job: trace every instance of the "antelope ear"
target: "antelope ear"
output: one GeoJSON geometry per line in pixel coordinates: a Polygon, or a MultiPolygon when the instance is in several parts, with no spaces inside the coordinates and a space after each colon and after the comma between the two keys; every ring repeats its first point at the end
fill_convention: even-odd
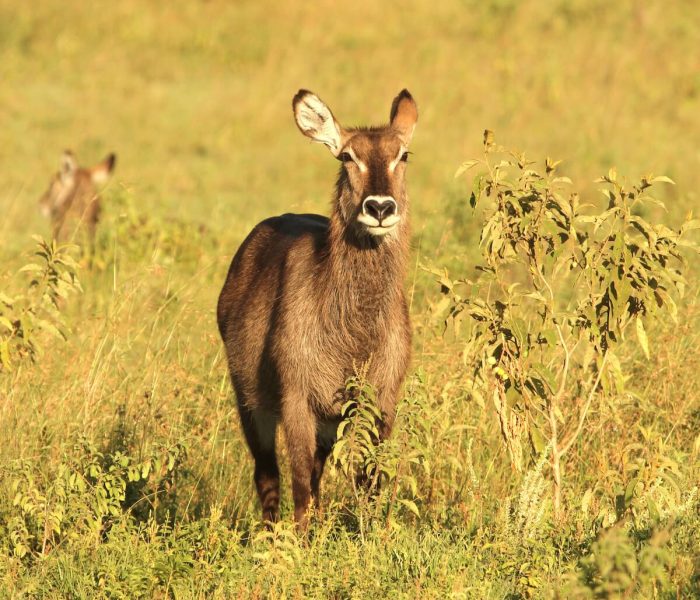
{"type": "Polygon", "coordinates": [[[329,148],[333,155],[337,157],[344,144],[347,134],[335,119],[329,108],[312,92],[301,89],[293,98],[293,108],[296,124],[304,135],[317,142],[323,143],[329,148]]]}
{"type": "Polygon", "coordinates": [[[116,156],[114,153],[110,153],[102,162],[90,169],[90,173],[92,180],[95,184],[101,184],[106,183],[114,169],[116,162],[116,156]]]}
{"type": "Polygon", "coordinates": [[[59,174],[62,181],[65,182],[72,180],[78,168],[76,160],[73,154],[70,150],[65,150],[62,155],[60,161],[60,167],[59,174]]]}
{"type": "Polygon", "coordinates": [[[418,117],[417,105],[413,98],[407,89],[403,89],[393,101],[391,106],[390,119],[391,127],[397,131],[403,142],[407,146],[410,144],[418,117]]]}

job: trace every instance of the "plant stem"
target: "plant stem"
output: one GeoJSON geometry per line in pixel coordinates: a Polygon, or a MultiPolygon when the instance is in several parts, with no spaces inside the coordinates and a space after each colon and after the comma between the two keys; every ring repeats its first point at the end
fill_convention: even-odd
{"type": "Polygon", "coordinates": [[[557,520],[560,520],[562,516],[561,503],[561,476],[560,463],[561,453],[558,446],[558,427],[555,409],[556,396],[550,403],[548,414],[550,426],[550,440],[552,455],[551,460],[553,479],[553,501],[554,515],[557,520]]]}

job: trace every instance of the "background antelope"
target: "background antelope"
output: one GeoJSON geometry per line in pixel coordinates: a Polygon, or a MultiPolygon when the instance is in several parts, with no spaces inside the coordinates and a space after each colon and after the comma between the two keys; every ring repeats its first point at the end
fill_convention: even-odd
{"type": "Polygon", "coordinates": [[[43,214],[51,220],[53,239],[62,242],[75,240],[80,231],[86,231],[89,245],[94,243],[95,230],[101,214],[101,204],[98,187],[106,182],[114,169],[117,155],[111,153],[101,162],[91,168],[80,168],[72,152],[66,149],[61,157],[59,170],[51,179],[47,190],[40,199],[40,206],[43,214]]]}
{"type": "Polygon", "coordinates": [[[237,399],[243,429],[255,462],[254,479],[262,506],[263,518],[272,521],[278,517],[279,473],[275,450],[276,425],[281,421],[286,437],[291,465],[295,519],[302,528],[307,524],[306,512],[312,498],[318,499],[320,479],[340,421],[344,384],[356,364],[368,362],[368,381],[375,386],[382,415],[380,438],[386,438],[391,433],[399,389],[409,363],[411,334],[403,283],[409,244],[409,207],[405,184],[407,153],[417,119],[417,105],[405,89],[392,102],[389,126],[345,129],[336,120],[327,106],[313,93],[301,89],[292,100],[297,125],[305,136],[326,145],[341,163],[330,218],[312,214],[287,214],[265,220],[253,229],[234,257],[218,301],[218,325],[226,348],[231,378],[237,399]]]}

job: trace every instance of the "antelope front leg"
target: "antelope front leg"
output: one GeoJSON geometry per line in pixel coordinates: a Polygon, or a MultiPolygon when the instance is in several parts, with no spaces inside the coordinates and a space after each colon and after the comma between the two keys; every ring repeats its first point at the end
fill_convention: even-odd
{"type": "Polygon", "coordinates": [[[282,416],[292,473],[292,489],[295,511],[294,515],[298,528],[303,531],[308,527],[308,511],[312,496],[312,479],[314,471],[316,446],[316,419],[309,406],[305,397],[295,396],[288,396],[283,399],[283,404],[282,416]]]}
{"type": "Polygon", "coordinates": [[[379,406],[381,413],[381,421],[378,426],[379,438],[380,442],[384,441],[389,438],[393,430],[396,413],[397,393],[393,392],[386,398],[379,397],[379,406]]]}
{"type": "Polygon", "coordinates": [[[396,408],[400,398],[401,389],[410,359],[410,346],[411,342],[410,327],[408,323],[407,308],[404,302],[404,309],[406,316],[405,327],[392,330],[385,344],[378,355],[374,364],[385,368],[378,368],[372,375],[372,379],[377,382],[377,404],[381,412],[382,418],[379,424],[379,435],[380,441],[384,441],[390,436],[393,429],[396,413],[396,408]]]}

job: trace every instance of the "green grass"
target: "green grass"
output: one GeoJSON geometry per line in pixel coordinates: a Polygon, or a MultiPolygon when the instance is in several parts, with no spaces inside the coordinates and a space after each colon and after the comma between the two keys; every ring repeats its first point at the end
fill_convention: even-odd
{"type": "Polygon", "coordinates": [[[658,323],[649,333],[653,358],[648,363],[631,342],[624,351],[629,393],[593,409],[580,442],[565,464],[565,523],[554,523],[548,497],[549,469],[531,464],[528,479],[511,469],[493,409],[468,400],[459,339],[443,335],[431,312],[440,289],[417,264],[446,265],[454,276],[470,273],[479,256],[480,213],[467,208],[465,180],[452,178],[461,161],[480,154],[482,131],[493,129],[499,142],[558,159],[587,202],[599,200],[593,180],[612,166],[633,179],[648,172],[668,175],[678,183],[665,191],[669,212],[652,216],[675,226],[697,205],[700,180],[700,70],[697,49],[700,15],[693,2],[534,1],[342,3],[216,2],[21,3],[0,0],[0,290],[11,295],[25,288],[26,276],[17,273],[34,247],[30,235],[50,233],[36,205],[64,148],[73,148],[81,162],[91,165],[111,150],[118,154],[116,175],[105,191],[99,268],[79,273],[84,291],[61,306],[70,333],[66,342],[41,337],[42,357],[0,374],[0,584],[3,597],[371,597],[444,598],[589,597],[596,585],[599,597],[697,597],[700,593],[700,449],[698,261],[691,258],[679,325],[658,323]],[[418,465],[401,464],[394,501],[388,488],[375,504],[356,494],[340,470],[326,474],[323,484],[324,513],[305,540],[292,533],[288,470],[284,470],[283,522],[270,534],[260,527],[248,452],[241,436],[213,311],[231,257],[248,230],[263,217],[284,212],[327,212],[337,164],[324,149],[305,141],[293,123],[290,98],[302,86],[320,94],[343,124],[386,122],[392,97],[403,87],[409,87],[421,111],[408,174],[413,211],[413,265],[407,287],[413,300],[414,358],[393,445],[396,453],[419,457],[418,465]],[[617,518],[616,499],[636,476],[646,482],[634,515],[617,518]],[[81,473],[98,464],[86,491],[70,487],[70,473],[81,473]],[[117,456],[153,471],[130,482],[117,456]],[[46,528],[54,511],[62,511],[60,533],[46,528]],[[650,493],[663,518],[653,520],[646,503],[650,493]],[[125,490],[101,500],[100,493],[123,485],[125,490]],[[414,501],[418,516],[397,500],[414,501]]]}

